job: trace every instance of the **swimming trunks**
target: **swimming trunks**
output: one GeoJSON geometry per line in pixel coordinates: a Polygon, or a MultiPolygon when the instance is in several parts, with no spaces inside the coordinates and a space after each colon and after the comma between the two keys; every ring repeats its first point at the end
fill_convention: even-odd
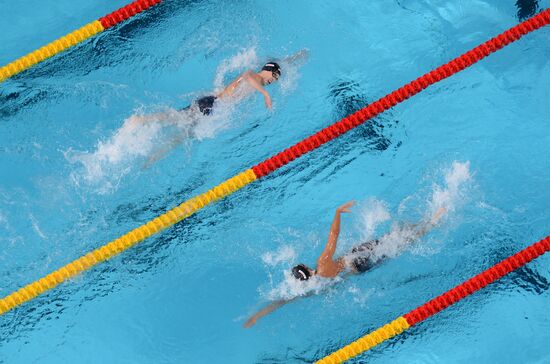
{"type": "MultiPolygon", "coordinates": [[[[218,97],[211,95],[200,98],[194,102],[198,107],[201,113],[205,115],[210,115],[212,112],[213,106],[218,97]]],[[[192,105],[186,107],[179,110],[182,111],[190,109],[192,105]]]]}
{"type": "Polygon", "coordinates": [[[217,98],[218,97],[214,96],[210,95],[211,96],[206,96],[201,98],[196,101],[196,103],[198,106],[200,111],[205,115],[210,115],[212,111],[213,106],[217,98]]]}
{"type": "Polygon", "coordinates": [[[373,268],[376,263],[377,262],[372,259],[371,254],[375,246],[376,246],[381,242],[377,239],[368,241],[357,246],[352,249],[351,253],[359,255],[357,257],[353,258],[352,262],[353,266],[357,272],[362,273],[367,271],[373,268]]]}

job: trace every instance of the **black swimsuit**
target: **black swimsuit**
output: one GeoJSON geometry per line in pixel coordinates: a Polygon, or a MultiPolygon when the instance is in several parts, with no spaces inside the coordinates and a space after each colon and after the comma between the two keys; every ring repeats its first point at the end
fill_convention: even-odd
{"type": "MultiPolygon", "coordinates": [[[[217,97],[212,95],[209,96],[205,96],[200,98],[194,102],[198,107],[201,113],[205,115],[211,115],[214,104],[217,99],[217,97]]],[[[180,110],[185,110],[190,109],[191,105],[180,110]]]]}
{"type": "Polygon", "coordinates": [[[199,99],[196,102],[198,106],[200,111],[205,115],[210,115],[212,111],[213,107],[214,104],[217,98],[216,96],[206,96],[199,99]]]}
{"type": "Polygon", "coordinates": [[[372,257],[372,250],[381,242],[377,239],[371,240],[361,244],[353,248],[351,252],[353,254],[359,254],[359,256],[353,258],[352,262],[353,266],[357,272],[362,273],[367,271],[373,268],[377,262],[372,257]]]}

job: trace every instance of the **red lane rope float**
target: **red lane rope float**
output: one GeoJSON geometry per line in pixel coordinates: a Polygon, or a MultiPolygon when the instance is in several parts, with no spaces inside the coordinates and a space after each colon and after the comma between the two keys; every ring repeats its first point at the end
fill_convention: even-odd
{"type": "Polygon", "coordinates": [[[534,259],[542,255],[550,250],[550,235],[540,241],[511,256],[490,268],[473,277],[461,284],[408,313],[404,316],[410,326],[414,325],[437,313],[476,291],[499,279],[505,275],[528,263],[534,259]]]}
{"type": "Polygon", "coordinates": [[[163,0],[137,0],[129,4],[70,33],[0,68],[0,82],[1,82],[63,51],[125,20],[161,2],[163,0]]]}
{"type": "Polygon", "coordinates": [[[348,360],[393,337],[424,320],[434,315],[464,298],[481,289],[522,266],[550,251],[550,236],[548,236],[513,255],[446,292],[393,321],[366,335],[346,346],[316,362],[318,364],[335,364],[348,360]]]}
{"type": "Polygon", "coordinates": [[[550,9],[546,9],[535,16],[513,27],[445,64],[429,72],[367,106],[337,122],[321,130],[302,141],[267,159],[252,168],[258,178],[265,176],[303,155],[334,139],[377,115],[414,95],[431,85],[448,77],[466,68],[525,35],[537,29],[550,23],[550,9]]]}
{"type": "Polygon", "coordinates": [[[151,7],[161,2],[163,0],[137,0],[99,19],[99,20],[104,28],[105,29],[109,28],[128,19],[129,18],[151,7]]]}

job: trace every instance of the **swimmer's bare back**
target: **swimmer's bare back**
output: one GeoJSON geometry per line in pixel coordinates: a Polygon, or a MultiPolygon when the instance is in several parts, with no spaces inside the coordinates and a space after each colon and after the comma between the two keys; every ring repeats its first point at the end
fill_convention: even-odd
{"type": "MultiPolygon", "coordinates": [[[[272,107],[272,103],[271,98],[269,94],[263,86],[264,82],[265,82],[260,75],[249,70],[243,73],[229,84],[224,90],[216,95],[218,98],[227,100],[233,98],[237,92],[238,88],[242,85],[245,84],[251,88],[251,90],[255,90],[261,93],[264,97],[265,104],[270,110],[272,107]]],[[[248,94],[248,93],[245,89],[244,92],[248,94]]],[[[272,82],[266,83],[268,84],[272,82]]]]}

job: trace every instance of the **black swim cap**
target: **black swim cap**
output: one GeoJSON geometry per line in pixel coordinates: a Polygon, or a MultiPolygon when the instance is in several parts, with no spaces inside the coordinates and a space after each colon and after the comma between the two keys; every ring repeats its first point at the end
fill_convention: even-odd
{"type": "Polygon", "coordinates": [[[299,264],[291,269],[294,277],[297,279],[304,281],[304,280],[308,280],[311,276],[311,274],[308,268],[303,264],[299,264]]]}
{"type": "Polygon", "coordinates": [[[280,67],[277,63],[273,62],[268,62],[270,63],[266,63],[262,68],[262,72],[263,70],[267,71],[271,71],[271,72],[276,74],[280,77],[281,76],[281,72],[280,67]]]}

